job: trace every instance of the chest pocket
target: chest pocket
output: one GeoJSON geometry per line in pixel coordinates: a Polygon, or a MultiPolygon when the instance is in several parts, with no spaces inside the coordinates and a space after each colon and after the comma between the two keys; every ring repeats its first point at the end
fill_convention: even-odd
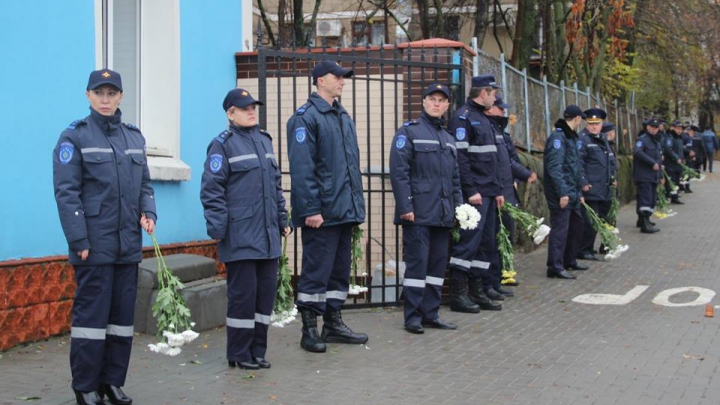
{"type": "Polygon", "coordinates": [[[230,165],[230,170],[233,172],[238,172],[240,173],[244,172],[248,172],[252,170],[260,167],[260,162],[256,155],[240,155],[242,156],[234,157],[229,159],[230,165]]]}
{"type": "Polygon", "coordinates": [[[113,160],[113,154],[111,149],[108,150],[111,152],[87,152],[82,154],[85,173],[91,178],[97,179],[101,182],[108,181],[111,177],[115,176],[115,168],[112,164],[113,160]]]}
{"type": "Polygon", "coordinates": [[[131,155],[131,159],[133,162],[134,163],[138,165],[142,165],[146,164],[146,159],[144,155],[142,154],[134,153],[132,154],[131,155]]]}

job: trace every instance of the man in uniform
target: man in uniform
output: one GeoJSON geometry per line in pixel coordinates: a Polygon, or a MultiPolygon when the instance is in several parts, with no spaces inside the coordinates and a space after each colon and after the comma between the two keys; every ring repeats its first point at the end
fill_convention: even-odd
{"type": "MultiPolygon", "coordinates": [[[[690,167],[694,167],[694,162],[696,155],[693,149],[693,145],[692,136],[690,133],[690,122],[684,122],[686,123],[682,126],[683,130],[681,134],[681,138],[683,147],[683,159],[686,165],[690,167]]],[[[690,184],[689,180],[684,180],[680,179],[680,189],[687,193],[693,193],[690,189],[690,184]]],[[[679,121],[676,122],[679,124],[679,121]]]]}
{"type": "Polygon", "coordinates": [[[662,164],[663,148],[661,142],[661,136],[659,130],[660,122],[656,119],[650,119],[647,126],[646,133],[640,136],[633,150],[633,177],[636,187],[637,193],[636,202],[637,206],[636,210],[642,233],[652,234],[660,231],[650,223],[649,217],[654,213],[657,195],[656,192],[658,182],[664,182],[662,171],[662,164]]]}
{"type": "MultiPolygon", "coordinates": [[[[691,138],[692,150],[694,156],[691,160],[689,166],[696,170],[699,173],[706,157],[705,146],[702,137],[700,129],[695,125],[690,125],[688,128],[688,134],[691,138]]],[[[688,186],[687,191],[691,192],[688,186]]]]}
{"type": "MultiPolygon", "coordinates": [[[[681,189],[680,180],[680,175],[682,171],[681,163],[683,163],[682,158],[684,155],[684,147],[681,135],[683,128],[681,122],[677,121],[670,125],[669,135],[665,137],[663,150],[665,169],[675,186],[681,189]]],[[[676,190],[672,190],[666,187],[666,193],[671,200],[671,204],[685,204],[679,199],[679,195],[676,190]]]]}
{"type": "Polygon", "coordinates": [[[450,262],[452,273],[452,289],[451,310],[460,312],[477,313],[481,307],[491,310],[499,310],[500,306],[490,300],[504,300],[504,295],[491,288],[483,289],[483,278],[489,279],[490,262],[497,249],[495,240],[496,218],[494,211],[504,203],[498,171],[498,154],[495,135],[490,122],[484,112],[493,105],[498,86],[493,75],[481,75],[473,78],[467,102],[453,115],[449,125],[450,131],[455,134],[462,191],[466,202],[474,206],[481,213],[481,220],[475,230],[460,230],[460,241],[452,246],[450,262]]]}
{"type": "MultiPolygon", "coordinates": [[[[599,108],[592,108],[585,111],[586,121],[585,129],[579,134],[578,149],[582,176],[581,181],[581,187],[586,204],[597,213],[600,218],[605,219],[609,212],[612,200],[611,187],[614,181],[613,166],[611,159],[612,151],[607,140],[602,132],[603,122],[607,115],[605,111],[599,108]]],[[[598,261],[594,253],[594,245],[597,233],[593,226],[587,211],[583,208],[584,225],[582,238],[577,259],[598,261]]]]}
{"type": "Polygon", "coordinates": [[[705,144],[706,158],[707,166],[704,162],[703,167],[703,171],[707,171],[709,168],[709,172],[712,173],[712,170],[714,158],[714,152],[718,147],[719,142],[717,137],[711,128],[707,128],[702,134],[702,138],[705,144]]]}
{"type": "Polygon", "coordinates": [[[407,269],[404,276],[404,327],[408,332],[418,334],[424,333],[424,327],[443,329],[456,329],[456,325],[442,320],[439,315],[441,293],[447,261],[449,236],[454,223],[455,208],[463,203],[457,164],[455,142],[452,136],[444,127],[445,120],[444,115],[449,107],[449,89],[444,85],[434,82],[423,91],[423,111],[419,119],[404,123],[397,131],[390,152],[390,174],[396,206],[394,224],[402,225],[404,259],[407,269]]]}
{"type": "Polygon", "coordinates": [[[349,290],[352,228],[365,221],[365,211],[357,139],[354,122],[337,99],[341,96],[345,80],[354,73],[331,60],[323,60],[313,68],[312,77],[318,91],[312,93],[307,103],[300,107],[287,123],[288,150],[291,178],[292,223],[296,227],[303,227],[301,233],[303,249],[302,272],[298,285],[297,303],[303,322],[301,347],[310,352],[326,352],[325,342],[359,344],[367,342],[368,336],[362,333],[355,333],[343,322],[340,310],[349,290]],[[322,315],[324,321],[321,336],[317,329],[316,315],[322,315]]]}
{"type": "Polygon", "coordinates": [[[581,171],[578,153],[578,136],[576,132],[585,116],[581,109],[576,105],[568,105],[564,111],[563,118],[558,120],[555,124],[555,131],[551,133],[546,142],[544,153],[544,174],[543,181],[545,196],[550,210],[551,228],[549,239],[547,266],[547,278],[573,279],[577,277],[565,270],[587,270],[588,267],[578,264],[576,260],[579,241],[583,231],[583,220],[581,210],[581,203],[583,199],[580,188],[581,180],[581,171]]]}

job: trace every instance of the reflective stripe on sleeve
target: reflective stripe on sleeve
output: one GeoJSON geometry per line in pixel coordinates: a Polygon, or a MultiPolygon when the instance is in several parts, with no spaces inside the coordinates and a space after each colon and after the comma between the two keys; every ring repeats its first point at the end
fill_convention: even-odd
{"type": "Polygon", "coordinates": [[[456,142],[456,145],[457,149],[468,149],[469,147],[469,143],[467,142],[456,142]]]}
{"type": "Polygon", "coordinates": [[[229,164],[230,163],[247,160],[252,159],[258,159],[258,158],[257,154],[247,154],[245,155],[241,155],[232,157],[228,159],[229,164]]]}
{"type": "Polygon", "coordinates": [[[125,154],[139,154],[144,155],[144,150],[142,149],[127,149],[126,151],[125,149],[125,154]]]}
{"type": "Polygon", "coordinates": [[[102,148],[92,147],[90,148],[82,148],[81,151],[82,154],[91,153],[113,153],[113,152],[112,148],[102,148]]]}
{"type": "Polygon", "coordinates": [[[480,146],[474,145],[469,147],[468,149],[470,153],[488,153],[497,152],[497,146],[495,145],[486,145],[480,146]]]}

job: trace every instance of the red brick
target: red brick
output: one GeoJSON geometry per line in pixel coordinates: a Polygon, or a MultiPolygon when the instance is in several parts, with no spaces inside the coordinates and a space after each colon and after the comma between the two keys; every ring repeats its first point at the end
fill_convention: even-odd
{"type": "Polygon", "coordinates": [[[69,332],[71,323],[71,313],[73,302],[72,300],[63,300],[65,301],[55,302],[49,304],[48,327],[48,333],[50,336],[69,332]]]}
{"type": "MultiPolygon", "coordinates": [[[[10,304],[9,295],[9,286],[11,270],[10,268],[0,268],[0,310],[8,309],[10,304]]],[[[1,321],[0,325],[2,325],[1,321]]]]}

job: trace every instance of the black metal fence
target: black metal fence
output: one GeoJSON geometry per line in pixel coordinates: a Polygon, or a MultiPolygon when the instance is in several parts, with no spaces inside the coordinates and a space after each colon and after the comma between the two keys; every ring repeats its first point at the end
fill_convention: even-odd
{"type": "MultiPolygon", "coordinates": [[[[466,75],[471,65],[471,56],[464,47],[417,47],[411,43],[394,46],[349,48],[258,49],[258,97],[266,104],[260,115],[261,126],[273,133],[286,193],[290,190],[286,140],[286,123],[296,109],[302,105],[313,90],[311,75],[313,66],[320,60],[330,59],[354,70],[353,78],[347,79],[341,102],[355,120],[361,161],[366,208],[366,222],[362,226],[365,236],[362,242],[363,264],[351,282],[368,287],[367,293],[348,297],[346,307],[395,306],[400,302],[403,271],[401,241],[401,230],[392,224],[394,205],[389,179],[388,148],[396,130],[404,121],[418,117],[422,110],[422,89],[434,81],[448,84],[452,94],[450,112],[454,111],[464,103],[466,75]]],[[[288,249],[289,264],[294,268],[294,281],[298,278],[301,267],[301,248],[299,229],[288,249]]]]}

